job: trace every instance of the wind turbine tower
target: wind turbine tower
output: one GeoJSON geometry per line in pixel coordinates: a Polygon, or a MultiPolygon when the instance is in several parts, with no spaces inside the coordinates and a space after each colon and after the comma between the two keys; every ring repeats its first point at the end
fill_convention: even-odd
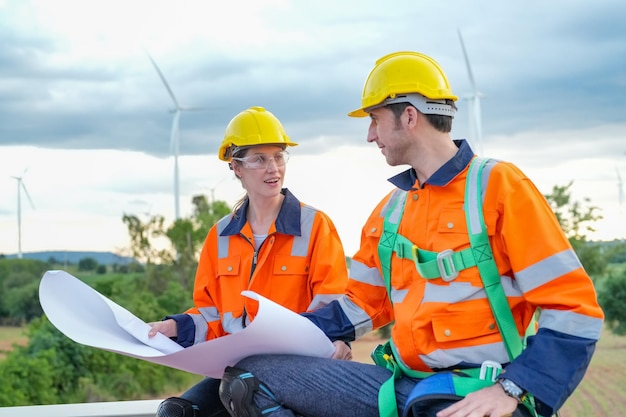
{"type": "Polygon", "coordinates": [[[462,49],[472,89],[472,94],[466,97],[470,104],[469,124],[476,146],[476,154],[482,154],[483,150],[482,135],[481,110],[480,99],[484,95],[479,92],[472,70],[461,32],[458,28],[458,34],[462,49]]]}
{"type": "Polygon", "coordinates": [[[179,162],[178,162],[180,147],[180,138],[179,123],[182,111],[189,111],[204,110],[204,108],[196,107],[181,106],[178,101],[162,72],[150,54],[146,52],[152,64],[165,87],[175,106],[171,111],[174,115],[172,125],[170,139],[170,152],[172,152],[174,157],[174,189],[175,211],[175,220],[180,219],[180,202],[179,179],[179,162]]]}
{"type": "Polygon", "coordinates": [[[22,252],[22,248],[21,211],[21,192],[23,191],[27,198],[32,208],[34,209],[34,205],[30,196],[23,181],[23,177],[27,170],[25,169],[21,176],[12,176],[17,182],[17,216],[18,238],[18,253],[17,255],[18,259],[22,259],[23,255],[22,252]]]}

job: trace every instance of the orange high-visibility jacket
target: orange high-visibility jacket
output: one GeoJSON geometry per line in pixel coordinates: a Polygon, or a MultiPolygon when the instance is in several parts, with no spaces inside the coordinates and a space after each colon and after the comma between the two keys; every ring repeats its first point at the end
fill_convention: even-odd
{"type": "Polygon", "coordinates": [[[178,323],[178,343],[187,346],[241,330],[251,320],[257,307],[256,302],[240,295],[243,290],[253,291],[297,313],[318,309],[344,294],[347,280],[347,267],[344,251],[336,229],[330,218],[323,212],[302,203],[288,190],[283,189],[285,197],[276,220],[271,226],[267,237],[258,250],[255,250],[252,231],[246,219],[247,202],[235,213],[224,217],[209,231],[201,253],[195,280],[194,295],[194,307],[182,314],[172,316],[178,323]]]}
{"type": "MultiPolygon", "coordinates": [[[[362,230],[361,247],[352,260],[347,295],[318,312],[307,314],[332,340],[357,338],[394,320],[392,339],[397,351],[397,359],[410,368],[422,371],[479,366],[485,359],[507,364],[509,360],[477,268],[473,267],[460,271],[459,276],[448,282],[440,278],[428,279],[421,277],[413,261],[393,254],[391,262],[391,301],[384,282],[378,250],[386,214],[392,205],[389,200],[401,192],[406,192],[406,205],[397,231],[423,250],[441,252],[448,249],[459,251],[470,247],[464,208],[466,176],[473,153],[465,141],[456,141],[460,148],[456,156],[437,171],[421,187],[413,170],[408,170],[390,179],[398,188],[385,197],[374,209],[362,230]],[[327,319],[331,313],[335,323],[327,319]]],[[[567,398],[584,374],[602,327],[603,313],[597,302],[594,287],[545,198],[522,172],[510,163],[496,162],[490,168],[488,182],[483,182],[483,212],[492,249],[504,289],[521,337],[530,323],[536,309],[541,309],[537,335],[532,338],[522,355],[506,367],[507,377],[555,410],[567,398]]]]}

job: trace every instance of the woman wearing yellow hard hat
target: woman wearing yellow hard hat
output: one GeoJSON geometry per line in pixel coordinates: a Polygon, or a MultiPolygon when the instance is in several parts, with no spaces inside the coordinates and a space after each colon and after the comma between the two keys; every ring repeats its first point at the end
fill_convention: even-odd
{"type": "MultiPolygon", "coordinates": [[[[236,115],[227,126],[218,154],[219,159],[227,162],[246,191],[245,195],[235,206],[232,213],[219,220],[209,231],[201,253],[195,280],[194,307],[182,314],[177,314],[153,325],[152,333],[160,332],[175,338],[184,347],[240,331],[250,323],[256,312],[256,304],[239,294],[245,290],[253,291],[297,313],[314,310],[343,295],[347,279],[347,268],[344,251],[335,226],[326,214],[301,202],[287,189],[283,187],[289,154],[285,148],[298,145],[290,139],[279,120],[270,112],[261,107],[251,107],[236,115]]],[[[206,378],[179,397],[168,398],[159,405],[157,417],[227,417],[228,413],[220,401],[218,390],[220,380],[206,378]]],[[[347,359],[351,358],[351,351],[345,343],[336,341],[337,353],[347,359]]]]}

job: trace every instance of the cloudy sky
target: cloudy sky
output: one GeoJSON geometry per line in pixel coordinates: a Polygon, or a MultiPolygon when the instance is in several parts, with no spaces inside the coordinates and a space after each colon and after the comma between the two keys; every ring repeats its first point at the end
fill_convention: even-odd
{"type": "Polygon", "coordinates": [[[141,215],[160,214],[174,218],[173,161],[169,145],[173,103],[146,54],[153,56],[181,105],[204,107],[203,111],[183,112],[180,124],[180,202],[182,216],[190,214],[192,196],[199,193],[234,204],[243,191],[216,154],[226,125],[234,115],[252,105],[264,106],[278,116],[291,138],[298,143],[288,167],[286,184],[300,199],[329,213],[335,222],[350,256],[357,249],[360,229],[373,205],[391,188],[385,179],[406,167],[388,167],[376,147],[365,142],[367,120],[347,118],[346,113],[359,105],[363,84],[376,59],[395,50],[415,50],[431,55],[444,67],[455,93],[462,98],[472,91],[457,31],[461,31],[481,98],[483,140],[472,137],[468,101],[460,99],[452,137],[467,138],[482,154],[515,162],[545,193],[572,180],[575,199],[589,198],[603,213],[595,239],[626,238],[619,177],[626,178],[626,1],[573,2],[568,0],[511,2],[450,0],[446,1],[317,1],[275,0],[235,2],[132,0],[0,0],[0,253],[17,253],[18,245],[16,177],[22,177],[34,207],[22,191],[22,251],[57,250],[120,250],[128,245],[127,233],[121,219],[124,213],[141,215]]]}

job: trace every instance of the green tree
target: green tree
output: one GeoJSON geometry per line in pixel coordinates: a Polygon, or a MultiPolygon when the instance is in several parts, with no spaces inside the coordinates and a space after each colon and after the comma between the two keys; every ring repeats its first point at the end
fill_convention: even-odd
{"type": "Polygon", "coordinates": [[[594,223],[603,218],[598,207],[591,205],[591,200],[586,197],[581,201],[572,200],[571,189],[574,181],[570,181],[567,185],[562,186],[556,185],[553,188],[551,193],[545,196],[556,216],[565,234],[568,238],[586,270],[593,278],[597,278],[605,273],[607,264],[606,259],[606,255],[603,251],[602,246],[588,241],[588,233],[595,231],[594,227],[594,223]]]}
{"type": "Polygon", "coordinates": [[[607,326],[614,334],[621,335],[626,335],[626,269],[622,268],[621,274],[611,274],[600,283],[598,291],[598,300],[605,314],[605,322],[607,326]]]}
{"type": "Polygon", "coordinates": [[[177,219],[172,226],[167,230],[166,235],[169,239],[176,255],[175,256],[173,262],[175,269],[178,273],[178,281],[186,288],[190,288],[193,280],[195,268],[197,264],[196,257],[201,245],[195,238],[195,226],[192,218],[177,219]]]}
{"type": "Polygon", "coordinates": [[[97,268],[98,264],[97,260],[91,257],[87,257],[79,260],[78,265],[79,272],[80,271],[93,271],[97,268]]]}
{"type": "Polygon", "coordinates": [[[135,258],[146,263],[148,279],[148,284],[153,291],[160,294],[167,286],[167,279],[177,279],[185,289],[191,289],[199,254],[209,229],[222,217],[229,213],[230,209],[224,201],[209,203],[204,195],[197,195],[192,198],[193,212],[190,217],[178,219],[167,228],[163,216],[156,215],[143,222],[136,215],[124,214],[123,221],[128,227],[131,244],[131,252],[135,258]],[[156,264],[161,265],[157,268],[152,268],[156,264]],[[163,266],[172,266],[168,269],[163,266]]]}
{"type": "Polygon", "coordinates": [[[592,224],[603,218],[598,207],[591,205],[591,200],[587,197],[583,198],[583,202],[572,200],[571,189],[574,181],[570,181],[567,185],[563,186],[555,185],[551,193],[545,196],[552,208],[567,237],[577,241],[586,241],[587,233],[596,231],[592,224]]]}
{"type": "Polygon", "coordinates": [[[166,263],[171,261],[172,257],[171,253],[166,249],[158,249],[154,242],[165,235],[165,220],[163,216],[159,215],[151,216],[144,224],[136,215],[124,214],[122,219],[128,229],[130,240],[130,247],[133,257],[138,260],[147,264],[162,263],[166,263]]]}
{"type": "Polygon", "coordinates": [[[193,197],[192,201],[194,208],[193,216],[196,223],[196,240],[203,242],[210,229],[217,221],[231,212],[231,207],[228,206],[226,202],[217,200],[211,203],[208,202],[206,196],[202,195],[197,195],[193,197]]]}
{"type": "Polygon", "coordinates": [[[144,398],[153,398],[167,391],[180,390],[199,380],[198,376],[122,355],[78,344],[66,337],[50,324],[44,316],[31,324],[29,328],[29,346],[16,346],[0,364],[0,403],[4,406],[14,406],[40,404],[80,403],[89,402],[134,400],[144,398]]]}
{"type": "Polygon", "coordinates": [[[25,283],[21,286],[13,288],[7,291],[6,296],[5,307],[8,313],[8,318],[7,323],[15,325],[21,325],[39,317],[44,313],[39,302],[38,294],[39,290],[39,281],[25,283]]]}
{"type": "Polygon", "coordinates": [[[192,198],[192,202],[194,209],[191,217],[176,220],[166,231],[166,235],[169,239],[174,250],[175,256],[173,262],[179,280],[184,288],[191,288],[197,265],[197,260],[209,230],[220,218],[228,214],[230,210],[226,203],[219,201],[210,204],[204,195],[197,195],[192,198]]]}
{"type": "Polygon", "coordinates": [[[609,262],[617,264],[622,263],[626,264],[626,240],[615,240],[610,242],[608,246],[608,252],[607,254],[609,262]]]}
{"type": "Polygon", "coordinates": [[[39,281],[45,272],[50,269],[50,265],[44,262],[30,259],[2,259],[0,262],[0,324],[9,325],[19,325],[41,314],[41,308],[38,301],[37,290],[39,281]]]}
{"type": "Polygon", "coordinates": [[[192,198],[193,210],[192,217],[177,220],[166,232],[166,233],[177,253],[177,259],[184,255],[188,258],[196,258],[200,251],[210,228],[222,217],[229,213],[230,209],[226,203],[222,201],[217,201],[209,204],[205,195],[197,195],[192,198]]]}

